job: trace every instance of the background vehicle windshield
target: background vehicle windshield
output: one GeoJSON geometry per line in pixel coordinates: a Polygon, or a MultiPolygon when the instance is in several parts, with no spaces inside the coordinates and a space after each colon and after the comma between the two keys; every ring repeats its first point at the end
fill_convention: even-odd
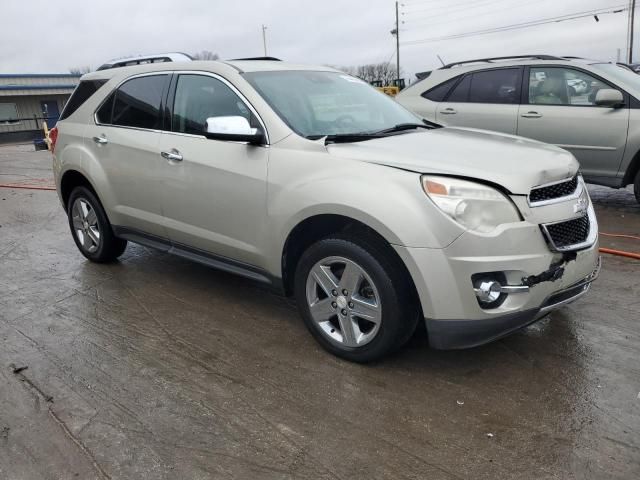
{"type": "Polygon", "coordinates": [[[293,131],[305,137],[316,138],[336,134],[372,133],[404,123],[420,123],[421,119],[412,114],[386,95],[378,91],[360,79],[338,72],[308,71],[278,71],[274,72],[256,72],[246,73],[245,77],[293,131]]]}
{"type": "Polygon", "coordinates": [[[599,69],[607,73],[607,74],[618,82],[621,82],[632,87],[639,91],[640,91],[640,75],[629,70],[628,69],[615,64],[603,64],[594,65],[599,69]]]}

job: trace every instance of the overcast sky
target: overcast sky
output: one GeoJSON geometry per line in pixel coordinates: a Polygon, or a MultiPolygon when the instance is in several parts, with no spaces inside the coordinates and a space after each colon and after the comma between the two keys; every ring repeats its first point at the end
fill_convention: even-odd
{"type": "MultiPolygon", "coordinates": [[[[269,55],[296,62],[338,65],[352,65],[395,60],[395,39],[390,33],[395,21],[395,2],[391,0],[253,0],[110,0],[101,2],[86,0],[29,0],[5,1],[0,8],[3,27],[0,45],[0,73],[67,72],[69,68],[87,65],[95,68],[106,60],[127,55],[174,51],[193,52],[209,49],[224,58],[263,55],[261,24],[267,25],[267,46],[269,55]]],[[[617,48],[625,55],[627,24],[627,12],[599,16],[599,23],[592,17],[494,34],[410,45],[406,42],[463,33],[604,8],[626,6],[628,0],[403,0],[401,4],[400,57],[405,76],[439,66],[438,54],[447,62],[477,57],[532,53],[544,53],[616,60],[617,48]]]]}

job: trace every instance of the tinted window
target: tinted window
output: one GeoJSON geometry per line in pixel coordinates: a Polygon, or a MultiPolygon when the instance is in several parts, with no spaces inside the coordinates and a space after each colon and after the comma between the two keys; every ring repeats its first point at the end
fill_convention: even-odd
{"type": "Polygon", "coordinates": [[[115,96],[115,92],[113,92],[101,106],[96,113],[98,123],[105,124],[111,124],[111,119],[113,107],[113,103],[115,96]]]}
{"type": "Polygon", "coordinates": [[[86,81],[81,81],[67,102],[64,108],[59,120],[63,120],[71,115],[107,82],[104,80],[88,80],[86,81]]]}
{"type": "Polygon", "coordinates": [[[252,127],[258,127],[250,111],[238,96],[225,84],[216,78],[200,75],[180,75],[177,83],[173,109],[172,130],[178,132],[202,135],[206,131],[206,118],[222,116],[241,116],[248,119],[252,127]]]}
{"type": "Polygon", "coordinates": [[[528,96],[530,104],[563,105],[595,105],[595,98],[598,91],[603,88],[610,88],[607,84],[588,74],[578,70],[554,67],[531,67],[529,77],[529,89],[528,96]]]}
{"type": "Polygon", "coordinates": [[[422,94],[423,97],[436,102],[441,102],[445,97],[454,84],[458,81],[459,77],[455,77],[436,86],[427,91],[422,94]]]}
{"type": "Polygon", "coordinates": [[[166,75],[155,75],[135,78],[124,83],[116,92],[113,110],[112,124],[122,126],[152,129],[161,129],[160,107],[166,75]]]}
{"type": "Polygon", "coordinates": [[[477,72],[471,75],[471,82],[468,101],[478,103],[509,104],[518,103],[518,93],[519,75],[520,69],[501,69],[497,70],[493,70],[477,72]]]}
{"type": "Polygon", "coordinates": [[[471,83],[471,75],[466,75],[463,79],[455,88],[451,93],[447,99],[447,101],[452,102],[468,102],[469,91],[471,83]]]}

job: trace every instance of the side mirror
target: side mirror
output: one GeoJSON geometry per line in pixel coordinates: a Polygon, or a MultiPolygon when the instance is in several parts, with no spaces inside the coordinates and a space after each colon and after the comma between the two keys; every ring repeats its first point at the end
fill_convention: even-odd
{"type": "Polygon", "coordinates": [[[239,116],[221,116],[217,117],[210,117],[206,119],[205,136],[210,139],[231,141],[244,142],[254,145],[263,145],[266,139],[264,133],[256,128],[251,128],[249,122],[245,117],[239,116]]]}
{"type": "Polygon", "coordinates": [[[611,89],[601,89],[596,93],[595,100],[595,105],[609,107],[613,108],[618,107],[624,105],[624,99],[622,94],[619,90],[611,89]]]}

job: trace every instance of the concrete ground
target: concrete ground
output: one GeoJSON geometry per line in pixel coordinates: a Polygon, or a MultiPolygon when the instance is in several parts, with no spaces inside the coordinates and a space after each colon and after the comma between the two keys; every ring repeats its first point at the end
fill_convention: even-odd
{"type": "MultiPolygon", "coordinates": [[[[118,264],[92,265],[76,250],[55,191],[0,188],[0,479],[289,479],[407,478],[416,479],[631,479],[640,477],[640,262],[604,255],[602,275],[588,296],[525,330],[490,345],[465,351],[441,352],[428,349],[425,332],[420,330],[403,351],[380,363],[364,366],[341,361],[322,351],[307,332],[293,305],[251,282],[139,246],[130,246],[118,264]]],[[[50,154],[5,146],[0,149],[0,183],[45,186],[51,182],[50,154]]],[[[593,188],[602,231],[640,234],[640,210],[630,192],[593,188]]],[[[640,242],[604,236],[601,244],[640,252],[640,242]]]]}

